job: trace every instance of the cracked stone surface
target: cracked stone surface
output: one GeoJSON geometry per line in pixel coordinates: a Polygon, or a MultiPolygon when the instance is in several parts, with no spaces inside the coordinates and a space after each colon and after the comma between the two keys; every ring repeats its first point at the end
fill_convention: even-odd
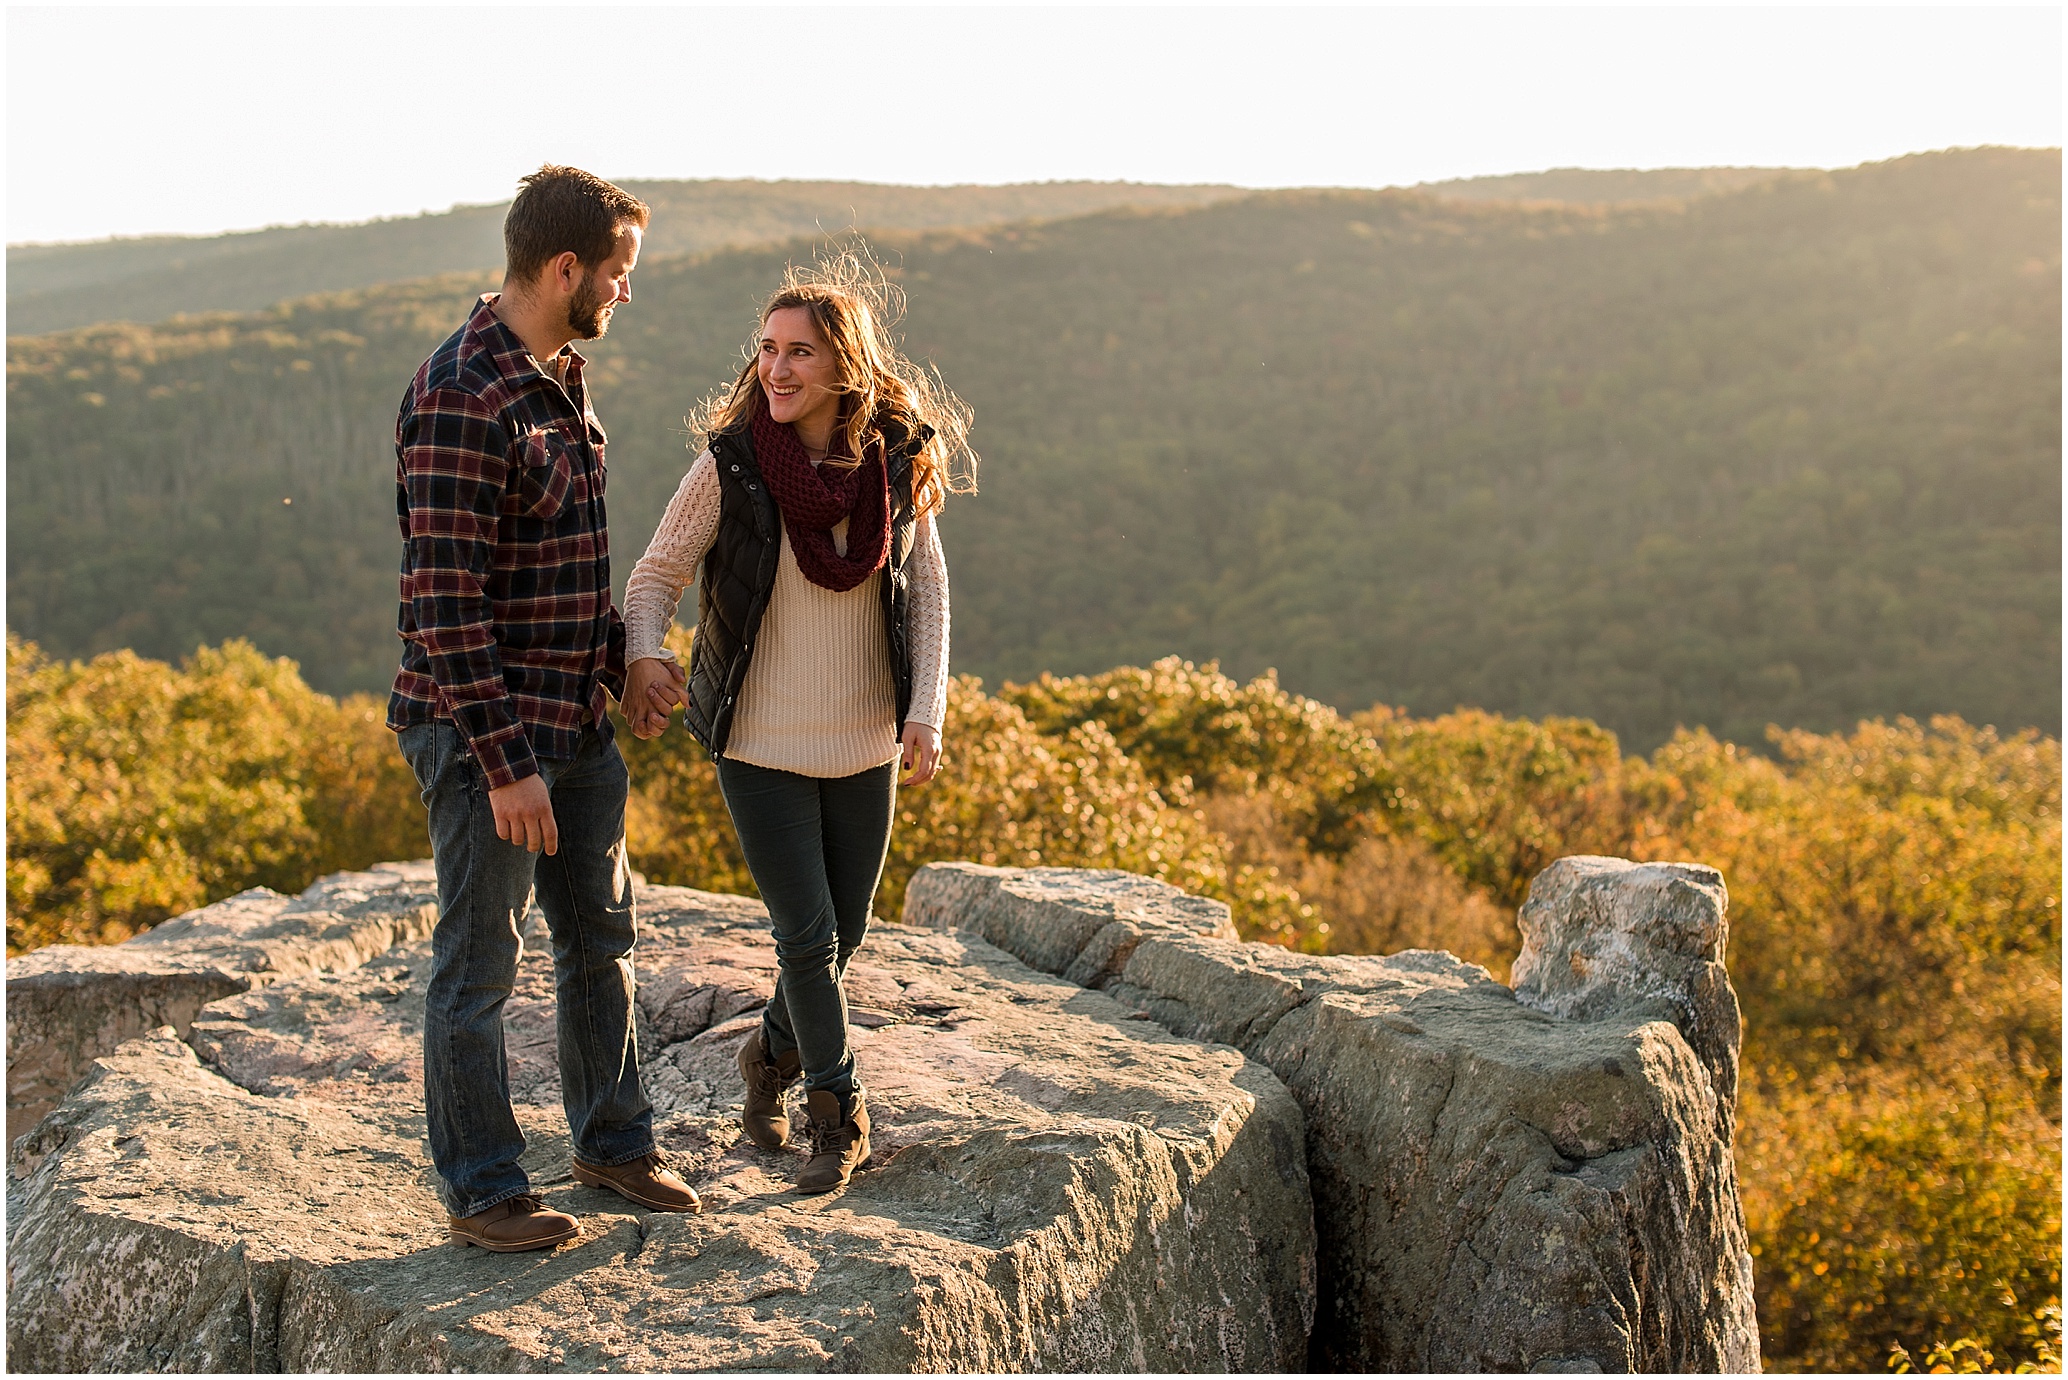
{"type": "Polygon", "coordinates": [[[1512,976],[1517,1000],[1558,1017],[1584,1019],[1619,1010],[1626,1015],[1648,1012],[1674,1022],[1702,1062],[1717,1092],[1718,1134],[1727,1144],[1733,1136],[1741,1030],[1740,1008],[1723,962],[1728,933],[1726,892],[1720,872],[1691,863],[1634,863],[1607,857],[1576,856],[1560,859],[1535,878],[1518,919],[1525,943],[1512,976]]]}
{"type": "Polygon", "coordinates": [[[903,918],[908,925],[972,933],[1016,955],[1031,966],[1083,986],[1098,986],[1121,969],[1145,934],[1194,935],[1234,942],[1238,938],[1227,903],[1193,896],[1165,882],[1116,869],[1002,868],[964,862],[926,867],[927,886],[907,897],[903,918]]]}
{"type": "Polygon", "coordinates": [[[1756,1371],[1760,1366],[1750,1262],[1731,1149],[1738,1043],[1737,1007],[1723,965],[1726,897],[1720,875],[1700,866],[1564,858],[1537,878],[1523,913],[1517,992],[1445,952],[1412,951],[1387,957],[1311,957],[1202,934],[1195,908],[1166,906],[1136,878],[1107,890],[1099,874],[935,864],[912,879],[906,915],[951,932],[960,920],[1036,965],[1087,983],[1172,1032],[1237,1048],[1277,1073],[1306,1112],[1308,1168],[1316,1207],[1321,1295],[1311,1357],[1318,1368],[1350,1370],[1756,1371]]]}
{"type": "MultiPolygon", "coordinates": [[[[512,1085],[535,1186],[585,1223],[580,1240],[553,1252],[500,1256],[447,1244],[423,1138],[420,1028],[429,943],[409,936],[353,964],[251,984],[94,1059],[87,1080],[15,1147],[9,1190],[8,1362],[16,1370],[1259,1370],[1304,1368],[1316,1301],[1315,1241],[1300,1109],[1272,1072],[1234,1049],[1180,1038],[1101,993],[1038,971],[975,936],[886,924],[873,934],[848,975],[855,1043],[877,1123],[874,1158],[845,1192],[809,1199],[788,1190],[799,1157],[761,1152],[739,1136],[735,1054],[771,991],[775,959],[758,902],[649,886],[639,891],[642,1067],[663,1145],[706,1201],[703,1216],[653,1214],[573,1182],[554,1060],[549,957],[527,952],[507,1015],[512,1085]]],[[[238,909],[188,927],[252,925],[238,909]]]]}
{"type": "Polygon", "coordinates": [[[904,925],[879,928],[849,976],[852,1023],[879,1120],[876,1158],[845,1195],[801,1200],[785,1190],[792,1165],[740,1141],[732,1056],[770,993],[775,963],[756,902],[644,887],[638,1021],[659,1134],[709,1204],[698,1219],[648,1214],[568,1179],[545,957],[528,955],[508,1015],[512,1079],[536,1183],[586,1222],[579,1243],[542,1256],[489,1256],[445,1246],[422,1139],[420,1033],[427,950],[409,918],[410,866],[322,882],[298,900],[253,893],[198,914],[146,947],[44,954],[20,972],[33,1009],[76,1017],[16,1024],[17,960],[10,964],[10,1062],[79,1088],[14,1148],[9,1196],[9,1361],[16,1369],[1037,1369],[1756,1370],[1760,1359],[1730,1139],[1736,1099],[1737,1007],[1723,966],[1727,896],[1713,869],[1582,857],[1557,862],[1531,888],[1513,992],[1445,953],[1321,959],[1233,941],[1225,909],[1130,874],[936,864],[913,880],[904,925]]]}
{"type": "Polygon", "coordinates": [[[200,1009],[216,999],[279,980],[315,972],[346,972],[399,943],[428,936],[436,917],[436,879],[428,862],[383,864],[367,872],[334,874],[293,898],[260,887],[161,924],[124,944],[108,946],[52,945],[7,961],[7,1135],[10,1143],[35,1125],[89,1069],[93,1059],[159,1026],[170,1025],[183,1034],[200,1009]]]}

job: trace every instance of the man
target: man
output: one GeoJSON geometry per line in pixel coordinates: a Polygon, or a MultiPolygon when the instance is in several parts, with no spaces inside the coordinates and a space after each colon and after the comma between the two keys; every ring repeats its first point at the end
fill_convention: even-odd
{"type": "Polygon", "coordinates": [[[696,1195],[660,1160],[639,1076],[632,1004],[634,913],[623,829],[628,777],[607,716],[606,694],[623,693],[623,625],[612,602],[604,505],[604,433],[590,405],[574,340],[600,338],[629,290],[649,208],[614,185],[574,168],[547,165],[524,181],[505,221],[506,278],[419,370],[397,419],[398,509],[404,542],[399,627],[405,646],[387,717],[427,801],[440,902],[425,1023],[425,1082],[429,1138],[455,1241],[507,1252],[552,1247],[577,1235],[577,1219],[544,1207],[517,1161],[525,1145],[510,1103],[501,1011],[514,985],[522,916],[534,887],[550,931],[556,975],[559,1066],[578,1182],[615,1191],[649,1210],[698,1211],[696,1195]]]}

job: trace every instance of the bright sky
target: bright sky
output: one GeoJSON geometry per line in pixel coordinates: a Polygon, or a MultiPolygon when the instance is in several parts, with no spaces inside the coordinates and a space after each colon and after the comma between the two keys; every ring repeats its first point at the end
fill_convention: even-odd
{"type": "Polygon", "coordinates": [[[2060,145],[2063,28],[2060,8],[1502,8],[696,7],[539,7],[10,7],[7,14],[7,241],[14,242],[370,218],[507,198],[517,177],[545,161],[572,162],[607,176],[805,178],[931,183],[1075,179],[1376,186],[1563,166],[1642,167],[1740,164],[1838,167],[1919,150],[1986,143],[2060,145]]]}

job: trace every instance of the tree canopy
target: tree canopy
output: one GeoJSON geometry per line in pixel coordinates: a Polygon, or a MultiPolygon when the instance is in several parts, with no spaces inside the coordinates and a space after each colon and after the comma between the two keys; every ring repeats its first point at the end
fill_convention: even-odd
{"type": "MultiPolygon", "coordinates": [[[[2058,154],[1984,148],[1765,182],[1681,203],[1584,208],[1459,201],[1412,193],[1280,192],[1177,211],[1127,211],[954,234],[878,236],[878,248],[911,301],[905,339],[975,406],[984,492],[950,504],[942,524],[955,586],[956,668],[994,679],[1088,672],[1175,655],[1258,675],[1345,711],[1383,702],[1427,717],[1462,705],[1533,718],[1583,716],[1647,752],[1683,725],[1758,745],[1769,722],[1827,732],[1895,713],[2058,732],[2060,709],[2060,231],[2058,154]]],[[[326,692],[379,691],[395,665],[392,417],[405,380],[489,280],[461,276],[297,301],[262,313],[9,340],[9,625],[65,656],[126,647],[164,658],[237,636],[296,660],[326,692]]],[[[684,416],[734,369],[755,308],[798,245],[646,262],[591,375],[610,442],[616,571],[621,582],[690,460],[684,416]]]]}

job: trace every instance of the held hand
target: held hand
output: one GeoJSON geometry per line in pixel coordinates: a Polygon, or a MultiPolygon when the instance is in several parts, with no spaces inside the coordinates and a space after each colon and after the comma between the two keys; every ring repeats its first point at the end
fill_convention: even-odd
{"type": "Polygon", "coordinates": [[[908,773],[901,783],[908,786],[924,785],[937,774],[941,750],[941,737],[939,731],[931,726],[914,722],[905,725],[901,735],[903,750],[901,764],[903,770],[908,773]]]}
{"type": "Polygon", "coordinates": [[[686,680],[678,664],[670,658],[646,657],[635,660],[628,669],[621,707],[636,736],[642,739],[652,738],[665,730],[669,711],[684,698],[682,690],[686,680]]]}
{"type": "Polygon", "coordinates": [[[549,791],[542,776],[534,774],[505,786],[491,789],[489,797],[499,837],[513,844],[520,844],[533,853],[543,850],[547,855],[557,854],[558,836],[549,791]]]}
{"type": "Polygon", "coordinates": [[[663,674],[650,683],[648,692],[649,702],[658,708],[663,718],[674,709],[687,703],[687,676],[676,660],[661,660],[660,664],[663,674]]]}

